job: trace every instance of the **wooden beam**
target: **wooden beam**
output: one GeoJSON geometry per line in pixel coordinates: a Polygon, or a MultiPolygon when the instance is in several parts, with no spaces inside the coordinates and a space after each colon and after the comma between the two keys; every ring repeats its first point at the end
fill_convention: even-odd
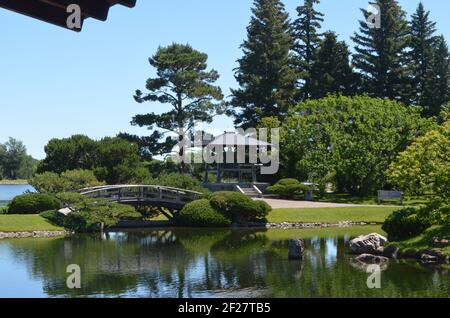
{"type": "Polygon", "coordinates": [[[42,2],[55,6],[64,10],[71,4],[75,4],[79,5],[83,16],[87,17],[91,17],[98,20],[105,21],[107,20],[110,4],[105,0],[98,0],[94,1],[90,0],[76,0],[78,1],[70,0],[39,0],[42,2]]]}
{"type": "MultiPolygon", "coordinates": [[[[18,1],[16,0],[0,0],[0,7],[34,18],[50,23],[66,28],[67,28],[67,19],[68,15],[66,11],[62,9],[41,1],[37,0],[18,1]]],[[[82,16],[81,23],[81,29],[71,29],[74,31],[81,31],[82,26],[84,19],[82,16]]]]}

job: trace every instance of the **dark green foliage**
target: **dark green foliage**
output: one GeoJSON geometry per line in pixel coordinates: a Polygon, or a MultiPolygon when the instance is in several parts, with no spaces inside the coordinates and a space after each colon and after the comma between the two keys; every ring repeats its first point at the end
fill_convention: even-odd
{"type": "Polygon", "coordinates": [[[384,223],[382,228],[389,236],[389,240],[401,240],[410,238],[420,234],[428,228],[430,224],[423,221],[417,214],[418,212],[416,208],[406,208],[396,211],[388,217],[384,223]]]}
{"type": "Polygon", "coordinates": [[[88,137],[81,135],[75,135],[69,138],[59,139],[51,139],[45,148],[46,157],[40,164],[38,168],[38,173],[51,172],[59,174],[69,170],[75,170],[80,169],[93,171],[98,180],[111,184],[139,182],[148,177],[149,173],[144,167],[140,157],[137,145],[131,143],[123,139],[106,137],[98,141],[93,140],[88,137]]]}
{"type": "Polygon", "coordinates": [[[283,198],[291,199],[295,198],[304,193],[304,191],[309,189],[308,186],[302,184],[296,179],[292,179],[288,178],[286,179],[279,180],[276,184],[271,186],[266,189],[266,192],[278,195],[283,198]]]}
{"type": "Polygon", "coordinates": [[[410,238],[421,234],[430,227],[435,225],[450,226],[450,205],[448,199],[438,198],[439,199],[434,199],[425,205],[419,208],[411,207],[396,211],[388,217],[383,225],[383,230],[387,232],[391,240],[401,240],[410,238]]]}
{"type": "Polygon", "coordinates": [[[238,223],[251,221],[264,220],[272,208],[267,203],[260,201],[255,201],[241,193],[237,192],[229,192],[225,191],[223,192],[217,192],[212,194],[210,200],[213,207],[234,222],[238,223]]]}
{"type": "Polygon", "coordinates": [[[292,114],[284,123],[281,133],[281,155],[282,171],[285,176],[294,177],[300,180],[307,180],[320,184],[331,182],[339,192],[347,192],[360,195],[373,193],[377,190],[382,189],[387,183],[386,170],[398,153],[403,151],[414,139],[430,130],[433,126],[431,121],[420,118],[420,110],[404,106],[396,102],[383,99],[377,99],[364,96],[353,97],[335,96],[331,96],[318,100],[311,100],[304,102],[297,106],[292,114]]]}
{"type": "MultiPolygon", "coordinates": [[[[172,110],[164,113],[152,113],[141,115],[137,115],[132,119],[132,124],[154,130],[151,136],[144,137],[139,143],[142,152],[149,156],[169,153],[177,142],[166,135],[169,132],[173,133],[181,139],[191,131],[197,121],[208,123],[212,122],[214,115],[222,111],[222,102],[223,96],[220,88],[212,84],[220,77],[216,70],[207,71],[207,55],[194,49],[189,45],[173,44],[166,47],[160,47],[154,56],[149,59],[150,65],[156,69],[157,77],[148,79],[146,85],[147,93],[137,90],[135,96],[135,100],[140,103],[147,102],[157,102],[170,105],[172,110]]],[[[179,152],[180,159],[184,158],[183,148],[179,152]]],[[[127,136],[132,139],[139,139],[137,136],[127,136]]],[[[182,163],[181,167],[184,172],[184,164],[182,163]]]]}
{"type": "Polygon", "coordinates": [[[433,75],[433,85],[432,89],[434,97],[429,105],[425,105],[425,114],[435,116],[439,115],[443,105],[449,102],[450,98],[450,55],[448,46],[443,36],[440,36],[436,38],[434,46],[433,55],[432,71],[433,75]]]}
{"type": "Polygon", "coordinates": [[[211,227],[226,227],[231,225],[231,221],[211,206],[210,200],[204,199],[189,203],[175,216],[174,220],[176,224],[184,226],[211,227]]]}
{"type": "Polygon", "coordinates": [[[303,5],[297,8],[298,17],[294,23],[294,29],[295,43],[294,50],[296,54],[296,63],[303,82],[303,86],[301,89],[301,99],[305,99],[313,96],[311,84],[312,70],[313,64],[320,61],[316,54],[321,41],[321,36],[318,31],[321,27],[321,23],[325,20],[323,18],[324,14],[315,10],[314,5],[319,3],[319,0],[305,0],[303,5]]]}
{"type": "Polygon", "coordinates": [[[164,173],[159,176],[160,177],[147,179],[145,184],[165,186],[182,189],[206,193],[209,191],[202,186],[201,182],[196,178],[188,174],[176,173],[170,173],[166,174],[164,173]]]}
{"type": "Polygon", "coordinates": [[[294,40],[291,34],[291,25],[284,7],[280,0],[254,0],[253,16],[247,29],[247,38],[242,45],[244,56],[238,60],[239,66],[236,70],[235,77],[241,88],[232,90],[233,97],[231,103],[234,108],[235,124],[244,128],[257,127],[262,118],[274,116],[283,119],[294,101],[296,93],[297,72],[294,67],[294,59],[291,53],[294,44],[294,40]]]}
{"type": "Polygon", "coordinates": [[[0,180],[3,178],[12,180],[19,179],[27,179],[31,177],[37,169],[38,161],[27,154],[26,148],[22,142],[10,137],[8,141],[4,144],[0,144],[0,180]]]}
{"type": "Polygon", "coordinates": [[[429,20],[429,12],[426,12],[422,3],[419,3],[418,7],[410,23],[410,40],[409,44],[410,50],[408,53],[410,60],[408,61],[411,69],[412,87],[412,97],[411,101],[417,105],[423,106],[427,108],[433,104],[433,88],[435,85],[435,79],[432,71],[433,65],[433,51],[435,40],[434,34],[436,30],[436,23],[429,20]]]}
{"type": "Polygon", "coordinates": [[[54,224],[75,232],[95,232],[100,230],[103,223],[104,228],[109,228],[116,225],[121,220],[131,220],[141,218],[141,215],[131,206],[108,202],[106,200],[96,199],[91,199],[78,195],[62,194],[61,198],[66,203],[70,203],[70,206],[76,211],[66,216],[56,211],[48,211],[41,213],[41,216],[45,218],[54,224]]]}
{"type": "Polygon", "coordinates": [[[321,98],[331,93],[341,94],[349,96],[356,94],[358,86],[358,76],[354,73],[350,64],[350,52],[347,45],[344,41],[337,41],[337,35],[333,32],[325,32],[323,41],[320,44],[316,53],[316,59],[312,65],[310,72],[309,90],[308,95],[314,98],[321,98]]]}
{"type": "Polygon", "coordinates": [[[55,209],[59,209],[62,203],[55,197],[51,195],[34,193],[33,193],[16,196],[9,204],[8,207],[8,214],[36,214],[45,211],[55,209]]]}
{"type": "Polygon", "coordinates": [[[72,170],[64,172],[60,175],[56,173],[52,172],[45,172],[41,174],[37,174],[29,180],[29,184],[33,186],[38,192],[43,193],[55,193],[78,190],[80,189],[98,186],[106,184],[104,182],[99,182],[92,171],[88,170],[72,170]]]}
{"type": "Polygon", "coordinates": [[[355,33],[353,40],[356,44],[353,62],[356,68],[360,70],[364,81],[364,89],[371,96],[387,98],[394,100],[406,101],[411,92],[407,77],[405,64],[406,60],[405,50],[408,44],[408,26],[405,18],[406,14],[401,8],[397,0],[377,0],[373,2],[381,8],[381,21],[380,28],[370,28],[367,21],[371,13],[364,9],[361,10],[364,17],[360,22],[360,28],[359,33],[355,33]]]}

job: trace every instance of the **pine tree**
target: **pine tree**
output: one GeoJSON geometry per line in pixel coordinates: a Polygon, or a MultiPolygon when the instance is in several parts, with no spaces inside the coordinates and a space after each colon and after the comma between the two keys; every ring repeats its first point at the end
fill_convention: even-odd
{"type": "Polygon", "coordinates": [[[378,5],[381,11],[381,24],[379,28],[368,23],[370,17],[372,13],[365,9],[361,9],[365,19],[360,21],[360,30],[352,38],[356,44],[353,62],[356,68],[360,70],[364,81],[365,89],[371,96],[382,97],[403,101],[412,94],[408,91],[409,85],[405,66],[406,60],[405,50],[408,44],[408,27],[404,12],[396,0],[376,0],[373,4],[378,5]]]}
{"type": "Polygon", "coordinates": [[[433,97],[434,77],[432,73],[433,55],[433,48],[435,40],[434,34],[436,30],[436,23],[429,20],[429,12],[426,12],[422,3],[421,2],[412,18],[410,25],[410,44],[409,61],[411,72],[412,91],[411,101],[415,104],[427,107],[433,103],[433,97]]]}
{"type": "Polygon", "coordinates": [[[245,55],[238,60],[239,66],[236,70],[235,77],[241,88],[232,91],[233,96],[231,104],[234,108],[235,124],[243,128],[256,127],[260,123],[262,118],[275,116],[282,120],[285,116],[290,106],[294,104],[297,75],[293,63],[293,57],[291,53],[294,44],[290,21],[283,5],[280,0],[255,0],[251,21],[247,29],[248,37],[241,46],[245,55]]]}
{"type": "Polygon", "coordinates": [[[353,71],[350,65],[350,53],[348,47],[344,41],[337,41],[337,35],[333,32],[324,32],[324,39],[318,49],[316,56],[317,57],[312,67],[311,74],[311,98],[321,98],[330,93],[337,93],[345,95],[354,95],[356,92],[356,75],[353,71]]]}
{"type": "Polygon", "coordinates": [[[297,8],[298,18],[295,20],[294,25],[295,45],[294,50],[297,56],[297,63],[303,82],[303,86],[301,90],[301,99],[305,99],[311,97],[310,79],[312,66],[315,60],[315,55],[318,47],[321,41],[321,36],[317,30],[321,28],[321,24],[324,20],[323,18],[324,14],[314,9],[314,4],[320,3],[320,0],[305,0],[303,5],[297,8]]]}
{"type": "Polygon", "coordinates": [[[425,108],[425,114],[431,116],[438,115],[443,105],[450,101],[450,58],[449,49],[444,37],[445,36],[438,36],[435,40],[433,56],[432,70],[433,78],[433,99],[429,106],[425,108]]]}

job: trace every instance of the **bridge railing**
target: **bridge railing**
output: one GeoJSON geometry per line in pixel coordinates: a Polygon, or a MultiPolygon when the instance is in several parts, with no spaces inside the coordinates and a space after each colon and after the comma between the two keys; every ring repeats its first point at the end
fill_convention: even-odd
{"type": "Polygon", "coordinates": [[[102,198],[118,202],[128,202],[132,201],[143,202],[161,202],[174,203],[183,205],[201,197],[203,193],[181,189],[162,186],[132,185],[116,185],[114,186],[103,186],[77,190],[80,194],[94,198],[102,198]]]}

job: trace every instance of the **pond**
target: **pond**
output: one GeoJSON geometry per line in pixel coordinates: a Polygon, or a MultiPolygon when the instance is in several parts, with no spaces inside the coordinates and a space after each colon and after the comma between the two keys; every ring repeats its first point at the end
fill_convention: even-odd
{"type": "Polygon", "coordinates": [[[29,185],[25,184],[10,185],[8,184],[0,184],[0,206],[5,203],[11,200],[16,196],[24,193],[28,191],[32,192],[35,191],[33,187],[29,185]]]}
{"type": "Polygon", "coordinates": [[[368,289],[367,284],[368,275],[364,268],[354,264],[352,255],[348,255],[348,243],[351,238],[361,234],[381,231],[380,227],[364,227],[293,230],[243,231],[199,229],[165,229],[150,231],[135,231],[117,232],[100,235],[78,235],[62,238],[40,239],[21,239],[0,241],[0,297],[195,297],[303,297],[448,297],[450,292],[450,275],[446,269],[428,268],[413,260],[391,261],[381,273],[381,289],[368,289]],[[305,238],[306,254],[302,261],[289,261],[287,257],[289,238],[305,238]],[[67,268],[71,264],[78,264],[81,270],[81,289],[70,289],[66,286],[67,268]]]}

